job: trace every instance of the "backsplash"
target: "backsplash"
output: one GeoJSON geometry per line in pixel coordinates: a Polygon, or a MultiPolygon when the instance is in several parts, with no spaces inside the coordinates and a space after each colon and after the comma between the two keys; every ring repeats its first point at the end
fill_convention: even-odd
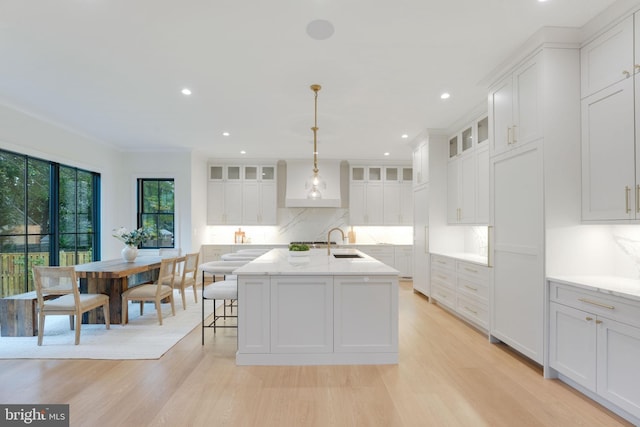
{"type": "MultiPolygon", "coordinates": [[[[335,227],[341,228],[345,234],[350,230],[348,209],[336,208],[280,208],[278,212],[279,225],[273,226],[241,226],[249,243],[258,244],[269,244],[273,243],[284,244],[294,241],[325,241],[329,230],[335,227]]],[[[356,243],[367,244],[404,244],[409,245],[413,243],[413,230],[411,226],[382,226],[370,227],[354,226],[353,229],[356,234],[356,243]]],[[[207,226],[207,235],[204,240],[204,244],[234,244],[234,234],[239,226],[207,226]]],[[[333,241],[339,242],[340,236],[339,232],[334,232],[331,237],[333,241]]]]}

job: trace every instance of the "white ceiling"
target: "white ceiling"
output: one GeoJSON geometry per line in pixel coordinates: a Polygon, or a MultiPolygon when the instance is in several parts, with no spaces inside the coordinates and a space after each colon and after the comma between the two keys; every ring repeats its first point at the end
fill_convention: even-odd
{"type": "Polygon", "coordinates": [[[313,94],[308,85],[315,83],[323,85],[318,97],[319,157],[342,159],[382,159],[386,150],[390,159],[410,159],[410,148],[400,134],[407,133],[410,140],[425,128],[444,128],[486,100],[486,87],[480,82],[543,25],[579,27],[615,1],[611,0],[471,0],[253,0],[0,0],[0,102],[42,117],[125,150],[200,149],[212,156],[239,158],[241,149],[251,158],[287,159],[312,157],[313,94]],[[324,18],[332,23],[336,31],[328,40],[314,40],[305,33],[308,22],[324,18]],[[194,91],[188,98],[179,92],[184,86],[194,91]],[[452,93],[448,101],[439,99],[443,90],[452,93]]]}

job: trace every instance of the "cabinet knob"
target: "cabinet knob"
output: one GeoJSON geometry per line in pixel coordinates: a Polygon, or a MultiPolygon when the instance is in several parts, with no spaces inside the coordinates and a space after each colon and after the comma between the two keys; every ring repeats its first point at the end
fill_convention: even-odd
{"type": "Polygon", "coordinates": [[[631,75],[629,71],[625,70],[623,70],[622,73],[625,77],[625,78],[629,78],[631,75]]]}
{"type": "Polygon", "coordinates": [[[640,64],[635,64],[634,67],[634,69],[636,73],[640,71],[640,64]]]}
{"type": "Polygon", "coordinates": [[[601,324],[604,322],[601,320],[596,320],[596,324],[601,324]]]}
{"type": "Polygon", "coordinates": [[[591,321],[594,319],[591,317],[586,317],[585,320],[587,321],[591,321]]]}

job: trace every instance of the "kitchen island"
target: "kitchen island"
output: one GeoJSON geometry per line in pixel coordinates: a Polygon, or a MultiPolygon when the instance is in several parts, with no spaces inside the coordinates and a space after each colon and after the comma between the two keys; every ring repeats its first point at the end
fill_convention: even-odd
{"type": "Polygon", "coordinates": [[[286,249],[274,249],[234,271],[238,280],[238,349],[235,360],[238,365],[321,365],[344,364],[394,364],[398,362],[398,271],[357,250],[351,249],[332,249],[330,256],[325,249],[312,249],[306,253],[291,253],[286,249]]]}

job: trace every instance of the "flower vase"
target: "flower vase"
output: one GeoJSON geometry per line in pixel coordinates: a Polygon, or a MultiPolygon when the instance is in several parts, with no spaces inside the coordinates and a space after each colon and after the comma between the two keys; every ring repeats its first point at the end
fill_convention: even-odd
{"type": "Polygon", "coordinates": [[[131,245],[127,245],[122,249],[121,254],[123,258],[126,262],[134,262],[138,254],[138,248],[135,246],[131,245]]]}

